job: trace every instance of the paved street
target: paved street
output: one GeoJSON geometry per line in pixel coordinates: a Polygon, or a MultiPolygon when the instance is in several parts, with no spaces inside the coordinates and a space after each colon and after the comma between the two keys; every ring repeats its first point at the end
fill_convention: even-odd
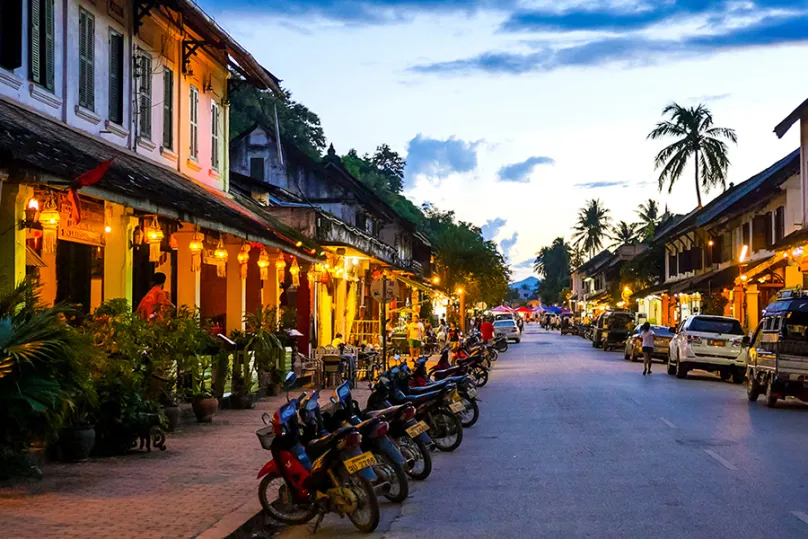
{"type": "MultiPolygon", "coordinates": [[[[755,537],[805,537],[808,533],[808,407],[798,403],[783,403],[775,410],[747,402],[744,387],[722,382],[711,375],[696,373],[683,382],[665,374],[663,365],[655,363],[652,377],[642,377],[642,364],[625,362],[621,353],[598,351],[582,338],[548,333],[531,324],[522,344],[512,346],[496,365],[489,384],[481,390],[481,421],[466,432],[463,444],[454,454],[436,454],[433,475],[423,483],[413,483],[408,500],[401,506],[384,501],[382,521],[375,536],[398,539],[432,537],[755,537]]],[[[319,538],[357,536],[349,521],[329,516],[318,534],[319,538]]],[[[310,537],[304,526],[282,532],[282,539],[310,537]]]]}

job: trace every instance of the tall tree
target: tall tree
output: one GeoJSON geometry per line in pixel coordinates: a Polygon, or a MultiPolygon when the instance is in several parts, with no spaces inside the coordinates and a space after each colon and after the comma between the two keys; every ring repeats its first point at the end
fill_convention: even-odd
{"type": "Polygon", "coordinates": [[[655,169],[662,169],[658,180],[660,192],[667,184],[669,193],[682,175],[687,163],[692,160],[693,164],[698,207],[702,208],[701,187],[707,192],[713,187],[718,186],[725,187],[729,163],[727,141],[737,144],[737,135],[733,129],[714,126],[712,114],[708,108],[702,104],[687,109],[673,102],[663,110],[663,115],[670,118],[658,123],[646,138],[653,140],[664,138],[676,138],[674,142],[660,151],[655,158],[655,169]]]}
{"type": "Polygon", "coordinates": [[[386,178],[389,189],[395,193],[400,193],[403,188],[404,173],[406,162],[398,153],[394,151],[386,144],[382,144],[376,148],[374,155],[370,159],[370,163],[386,178]]]}
{"type": "Polygon", "coordinates": [[[577,244],[572,244],[570,252],[570,264],[572,269],[575,269],[582,265],[585,261],[585,254],[581,247],[577,244]]]}
{"type": "Polygon", "coordinates": [[[612,247],[618,247],[624,245],[631,245],[637,243],[638,239],[638,224],[632,223],[628,223],[624,221],[620,221],[616,225],[612,227],[609,233],[609,237],[613,242],[612,247]]]}
{"type": "Polygon", "coordinates": [[[569,286],[571,273],[570,260],[571,248],[563,238],[556,238],[550,246],[543,247],[539,252],[534,264],[534,271],[543,278],[538,290],[543,304],[551,304],[566,300],[560,296],[561,292],[569,286]]]}
{"type": "Polygon", "coordinates": [[[304,105],[293,100],[291,91],[284,90],[285,100],[268,90],[258,90],[247,84],[241,84],[229,95],[230,105],[230,137],[238,136],[256,122],[274,129],[276,108],[281,133],[312,158],[319,160],[326,145],[326,140],[319,116],[304,105]]]}
{"type": "Polygon", "coordinates": [[[611,219],[609,215],[609,210],[605,208],[599,199],[592,199],[587,202],[584,208],[580,209],[574,229],[573,241],[578,245],[591,257],[595,255],[602,247],[605,239],[608,235],[609,227],[611,219]]]}
{"type": "Polygon", "coordinates": [[[640,204],[638,208],[635,212],[641,221],[637,224],[640,228],[639,234],[643,241],[649,241],[653,238],[657,226],[660,221],[660,211],[658,203],[654,199],[649,199],[644,203],[640,204]]]}

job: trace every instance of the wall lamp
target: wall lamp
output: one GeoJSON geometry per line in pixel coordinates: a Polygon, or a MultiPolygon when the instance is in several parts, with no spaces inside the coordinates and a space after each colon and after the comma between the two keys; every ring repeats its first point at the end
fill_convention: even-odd
{"type": "Polygon", "coordinates": [[[40,211],[39,201],[35,198],[31,198],[25,208],[25,219],[21,220],[19,226],[20,230],[29,229],[34,229],[41,230],[43,225],[36,219],[40,211]]]}

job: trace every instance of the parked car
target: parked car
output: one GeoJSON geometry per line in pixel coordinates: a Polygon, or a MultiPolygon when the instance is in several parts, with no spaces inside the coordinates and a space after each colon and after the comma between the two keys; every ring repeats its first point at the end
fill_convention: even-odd
{"type": "Polygon", "coordinates": [[[517,343],[521,343],[521,333],[515,321],[511,319],[509,320],[495,320],[494,325],[495,338],[498,337],[503,336],[508,340],[513,340],[517,343]]]}
{"type": "Polygon", "coordinates": [[[592,347],[600,347],[606,350],[613,348],[620,348],[624,346],[629,334],[629,329],[634,320],[634,315],[626,311],[606,311],[597,319],[592,335],[592,347]]]}
{"type": "Polygon", "coordinates": [[[731,380],[739,385],[745,378],[748,354],[746,349],[742,346],[744,333],[740,323],[737,319],[722,316],[694,315],[682,322],[670,343],[667,370],[668,374],[675,375],[679,378],[685,378],[690,370],[697,369],[719,373],[723,380],[731,380]]]}
{"type": "Polygon", "coordinates": [[[775,408],[778,399],[783,399],[787,396],[794,396],[803,401],[808,402],[808,297],[799,295],[794,297],[780,299],[766,307],[766,312],[753,335],[749,349],[747,394],[750,401],[756,401],[761,394],[765,394],[767,405],[775,408]]]}
{"type": "MultiPolygon", "coordinates": [[[[667,362],[670,342],[674,335],[670,328],[656,325],[650,326],[654,334],[654,350],[651,358],[660,359],[663,363],[667,362]]],[[[633,331],[630,338],[626,342],[624,356],[626,360],[639,361],[642,359],[642,340],[640,336],[641,326],[637,326],[633,331]]]]}

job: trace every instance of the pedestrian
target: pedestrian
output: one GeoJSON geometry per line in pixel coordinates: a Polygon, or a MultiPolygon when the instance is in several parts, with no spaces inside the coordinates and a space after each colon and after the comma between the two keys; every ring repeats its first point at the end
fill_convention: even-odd
{"type": "Polygon", "coordinates": [[[409,341],[410,356],[413,361],[418,358],[418,353],[420,353],[421,345],[424,339],[424,326],[419,320],[419,315],[413,315],[412,320],[407,327],[407,337],[409,341]]]}
{"type": "Polygon", "coordinates": [[[640,335],[642,342],[642,350],[644,362],[644,366],[643,375],[651,375],[651,370],[652,354],[654,350],[654,332],[651,330],[649,322],[645,322],[641,327],[640,335]]]}
{"type": "Polygon", "coordinates": [[[494,327],[492,323],[489,318],[485,318],[480,327],[482,341],[486,344],[493,344],[494,332],[494,327]]]}
{"type": "Polygon", "coordinates": [[[137,307],[136,312],[140,317],[151,322],[153,320],[162,320],[164,315],[169,313],[174,306],[169,299],[168,295],[163,289],[167,278],[164,273],[158,272],[152,276],[152,287],[146,295],[142,299],[137,307]]]}
{"type": "Polygon", "coordinates": [[[456,350],[460,340],[460,332],[455,322],[451,322],[449,331],[448,332],[448,339],[452,350],[456,350]]]}

